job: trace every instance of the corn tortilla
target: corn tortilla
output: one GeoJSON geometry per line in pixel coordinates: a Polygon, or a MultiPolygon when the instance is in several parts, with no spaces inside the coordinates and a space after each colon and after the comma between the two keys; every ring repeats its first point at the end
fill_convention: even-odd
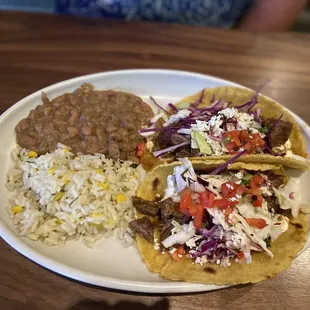
{"type": "MultiPolygon", "coordinates": [[[[140,236],[137,236],[137,247],[149,271],[154,273],[158,273],[162,278],[177,281],[194,282],[208,284],[237,284],[254,283],[271,278],[289,267],[292,261],[302,249],[306,242],[306,236],[308,229],[307,217],[302,213],[295,219],[291,219],[289,229],[278,238],[272,245],[270,249],[273,253],[275,257],[271,258],[266,254],[261,252],[256,252],[252,253],[252,263],[248,264],[238,264],[234,262],[228,267],[221,267],[215,264],[207,263],[202,265],[194,264],[192,260],[184,256],[179,262],[172,259],[169,253],[162,254],[161,252],[154,249],[153,245],[140,236]]],[[[137,196],[147,200],[154,200],[157,194],[163,194],[167,184],[166,182],[167,176],[173,173],[173,169],[178,163],[157,166],[153,171],[149,173],[137,192],[137,196]],[[153,186],[156,182],[156,188],[153,186]]],[[[259,164],[234,163],[228,167],[231,170],[238,170],[242,169],[263,171],[272,170],[278,174],[283,174],[283,169],[281,165],[259,164]]],[[[206,162],[201,160],[196,162],[194,159],[193,164],[195,170],[211,170],[226,161],[215,160],[206,162]]]]}
{"type": "MultiPolygon", "coordinates": [[[[254,108],[262,108],[262,112],[261,116],[265,118],[271,118],[278,119],[282,113],[283,115],[282,120],[291,122],[294,125],[289,139],[292,145],[291,150],[294,155],[300,156],[300,158],[296,158],[277,156],[266,154],[259,154],[243,155],[236,160],[237,162],[258,163],[281,164],[293,168],[304,170],[309,170],[309,162],[307,159],[306,143],[300,128],[289,111],[278,103],[260,94],[258,96],[258,103],[254,108]]],[[[199,105],[199,107],[206,107],[210,105],[213,97],[217,100],[222,98],[227,102],[232,102],[231,107],[241,105],[249,101],[255,93],[253,90],[244,88],[221,86],[223,87],[205,88],[202,101],[199,105]]],[[[199,93],[182,99],[178,104],[187,103],[193,103],[201,97],[202,92],[200,91],[199,93]]],[[[219,159],[228,160],[233,156],[229,155],[223,155],[219,156],[214,156],[196,157],[193,159],[201,159],[208,160],[219,159]]],[[[163,158],[161,163],[171,162],[170,158],[165,159],[163,158]]]]}

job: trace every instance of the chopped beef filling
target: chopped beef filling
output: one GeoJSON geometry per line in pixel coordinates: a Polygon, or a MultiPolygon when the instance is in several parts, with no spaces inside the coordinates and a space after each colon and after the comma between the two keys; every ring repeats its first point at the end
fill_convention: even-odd
{"type": "Polygon", "coordinates": [[[163,201],[150,201],[142,199],[138,197],[133,197],[133,205],[140,213],[153,216],[156,216],[159,211],[162,221],[165,221],[164,222],[173,217],[177,219],[181,219],[185,216],[184,215],[180,213],[175,209],[178,207],[178,203],[172,202],[174,201],[170,198],[163,201]]]}
{"type": "Polygon", "coordinates": [[[162,221],[164,221],[164,222],[173,217],[173,218],[177,219],[181,219],[185,216],[177,211],[177,209],[179,204],[174,202],[172,202],[174,201],[170,198],[167,199],[163,201],[157,203],[160,207],[160,213],[162,221]]]}
{"type": "MultiPolygon", "coordinates": [[[[161,235],[160,239],[164,240],[171,235],[171,229],[173,228],[172,221],[173,219],[182,225],[190,221],[191,217],[187,215],[182,214],[177,211],[178,203],[172,202],[174,201],[170,198],[163,201],[150,201],[142,199],[138,197],[133,197],[133,205],[140,213],[152,216],[156,216],[159,215],[160,219],[163,224],[161,230],[161,235]]],[[[152,227],[154,233],[154,226],[147,217],[143,217],[142,219],[131,221],[130,226],[134,231],[143,236],[146,240],[150,241],[150,236],[144,231],[147,224],[147,231],[152,227]],[[149,223],[144,222],[147,220],[140,221],[143,219],[149,220],[149,223]]],[[[152,241],[153,243],[153,236],[152,241]]]]}
{"type": "Polygon", "coordinates": [[[166,239],[171,235],[171,232],[174,227],[172,223],[172,219],[169,220],[165,222],[164,223],[161,230],[160,240],[161,242],[166,239]]]}
{"type": "Polygon", "coordinates": [[[157,202],[145,200],[137,197],[133,197],[133,205],[137,210],[139,212],[146,215],[155,216],[157,215],[159,211],[159,206],[158,208],[157,202]]]}
{"type": "MultiPolygon", "coordinates": [[[[176,133],[172,133],[169,137],[169,132],[160,132],[155,138],[154,143],[155,141],[155,149],[159,150],[163,149],[189,141],[189,137],[187,136],[176,133]]],[[[191,153],[191,149],[190,145],[186,145],[172,152],[176,157],[182,157],[193,156],[191,153]]],[[[169,153],[165,155],[167,156],[171,156],[171,152],[169,155],[169,153]]]]}
{"type": "Polygon", "coordinates": [[[265,174],[267,175],[270,182],[273,187],[278,188],[283,184],[285,183],[285,177],[283,175],[279,175],[275,174],[271,171],[266,171],[265,174]]]}
{"type": "MultiPolygon", "coordinates": [[[[280,120],[277,124],[271,131],[270,136],[270,138],[271,148],[283,145],[287,142],[291,133],[293,128],[293,124],[290,122],[280,120]]],[[[269,118],[271,119],[264,119],[263,121],[263,125],[270,129],[277,120],[275,119],[269,118]]]]}
{"type": "Polygon", "coordinates": [[[269,212],[273,212],[272,211],[279,214],[284,214],[285,212],[285,210],[281,209],[277,201],[277,198],[274,196],[264,196],[265,201],[266,200],[269,212]]]}
{"type": "Polygon", "coordinates": [[[142,217],[142,218],[135,220],[134,220],[129,223],[129,227],[134,231],[139,234],[143,237],[148,241],[152,243],[154,242],[154,232],[155,228],[154,225],[148,217],[142,217]]]}

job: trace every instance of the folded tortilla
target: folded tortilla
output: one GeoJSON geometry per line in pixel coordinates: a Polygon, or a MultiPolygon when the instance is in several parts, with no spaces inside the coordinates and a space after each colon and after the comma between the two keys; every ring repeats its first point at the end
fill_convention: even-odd
{"type": "MultiPolygon", "coordinates": [[[[288,268],[293,260],[303,248],[306,242],[306,236],[308,229],[308,224],[307,217],[303,214],[299,214],[296,219],[292,218],[290,220],[289,229],[284,233],[272,244],[270,249],[275,256],[271,258],[263,252],[252,252],[252,263],[248,264],[238,264],[234,262],[228,267],[221,267],[215,264],[207,263],[201,265],[193,263],[193,260],[184,256],[179,262],[172,259],[169,253],[162,254],[161,251],[155,250],[152,244],[147,241],[141,236],[137,235],[137,247],[142,258],[150,272],[158,273],[162,278],[177,281],[181,281],[223,285],[224,284],[237,284],[254,283],[274,277],[280,272],[288,268]]],[[[146,200],[154,200],[158,194],[162,195],[167,186],[167,176],[173,173],[173,169],[178,163],[157,166],[153,171],[149,173],[137,192],[137,196],[146,200]]],[[[242,169],[258,171],[263,171],[272,170],[277,174],[282,174],[283,170],[281,165],[259,164],[233,163],[227,168],[230,170],[238,170],[242,169]]],[[[219,165],[224,163],[224,161],[216,160],[206,162],[201,160],[192,160],[195,170],[201,171],[206,170],[210,171],[219,165]]]]}
{"type": "MultiPolygon", "coordinates": [[[[262,108],[262,112],[261,116],[264,118],[269,118],[278,119],[282,113],[283,114],[282,121],[288,121],[294,125],[289,139],[291,143],[291,148],[292,154],[288,156],[277,156],[269,154],[254,154],[244,155],[238,158],[236,161],[250,163],[258,163],[281,164],[293,168],[304,170],[309,170],[310,165],[307,157],[306,142],[301,130],[294,118],[287,109],[276,102],[260,94],[258,96],[258,102],[255,106],[255,109],[262,108]]],[[[227,102],[232,102],[231,107],[241,105],[249,101],[255,95],[254,91],[246,88],[221,86],[222,87],[209,88],[205,88],[201,102],[198,107],[200,108],[210,106],[214,100],[219,100],[222,98],[227,102]]],[[[186,103],[193,103],[196,101],[201,99],[202,91],[198,93],[183,99],[175,106],[186,103]]],[[[219,156],[213,155],[211,156],[192,157],[195,159],[203,159],[208,160],[219,159],[228,160],[234,156],[230,155],[221,155],[219,156]]],[[[174,158],[162,158],[162,162],[170,162],[174,160],[174,158]]]]}

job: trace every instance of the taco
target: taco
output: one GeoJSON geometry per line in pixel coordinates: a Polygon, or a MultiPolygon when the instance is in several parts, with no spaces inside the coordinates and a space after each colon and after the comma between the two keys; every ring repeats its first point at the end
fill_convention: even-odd
{"type": "Polygon", "coordinates": [[[309,208],[302,202],[299,190],[299,179],[285,176],[282,165],[234,163],[229,166],[224,165],[218,166],[222,161],[192,161],[193,164],[185,157],[181,162],[158,166],[149,174],[138,190],[133,202],[138,212],[138,218],[130,223],[131,229],[136,232],[137,247],[148,269],[166,279],[209,284],[230,284],[253,283],[267,279],[286,269],[305,245],[308,228],[307,217],[301,212],[309,212],[309,208]]]}
{"type": "Polygon", "coordinates": [[[150,128],[143,129],[139,132],[149,138],[148,148],[156,158],[160,158],[165,162],[169,162],[179,158],[188,157],[193,158],[202,157],[208,159],[222,159],[227,160],[235,156],[235,161],[280,164],[294,168],[306,170],[310,167],[307,159],[306,144],[300,128],[289,111],[279,104],[264,96],[246,88],[228,87],[207,88],[201,92],[182,100],[177,105],[169,104],[171,110],[156,116],[156,122],[162,116],[162,122],[157,122],[157,126],[151,124],[150,128]]]}

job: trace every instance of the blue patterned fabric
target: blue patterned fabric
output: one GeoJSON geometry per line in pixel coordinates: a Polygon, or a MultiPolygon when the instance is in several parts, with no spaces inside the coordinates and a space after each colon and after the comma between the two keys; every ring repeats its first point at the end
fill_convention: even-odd
{"type": "Polygon", "coordinates": [[[139,20],[160,21],[196,25],[214,27],[222,27],[226,28],[234,26],[252,3],[254,0],[164,0],[56,0],[56,13],[68,15],[94,17],[115,18],[131,20],[139,20]]]}

